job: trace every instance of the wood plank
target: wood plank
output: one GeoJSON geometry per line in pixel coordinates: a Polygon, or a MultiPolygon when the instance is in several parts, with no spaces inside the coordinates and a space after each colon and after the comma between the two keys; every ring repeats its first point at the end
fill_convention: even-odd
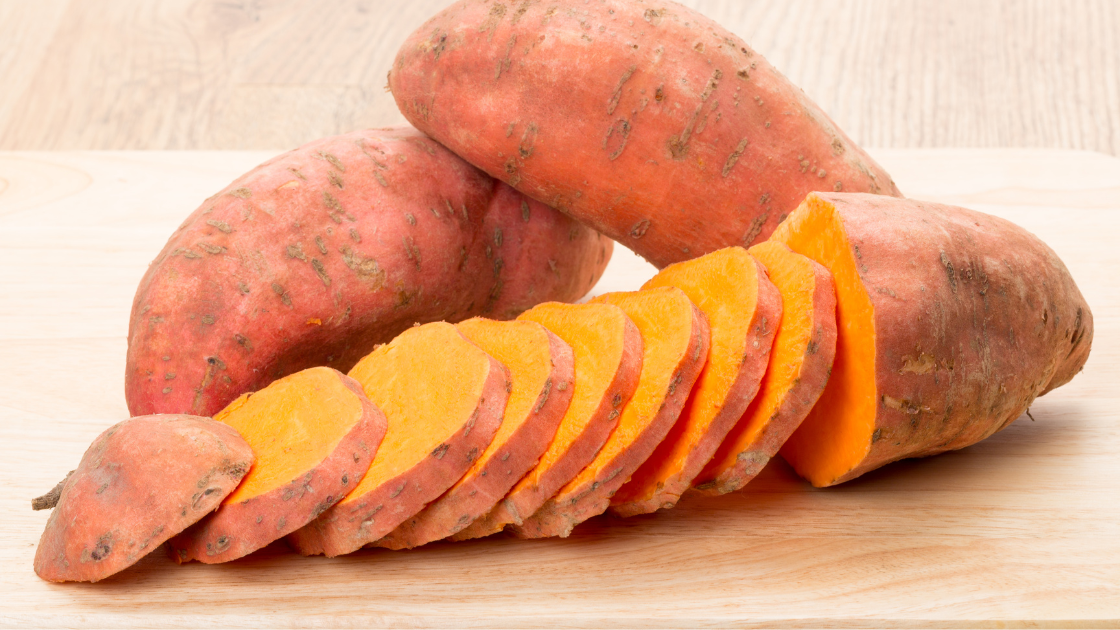
{"type": "MultiPolygon", "coordinates": [[[[1114,245],[1120,229],[1120,159],[1084,152],[951,149],[873,151],[910,196],[959,203],[1013,219],[1043,237],[1066,261],[1094,310],[1097,338],[1086,370],[1070,384],[1036,401],[1027,417],[980,444],[938,457],[896,463],[833,489],[812,489],[778,459],[742,492],[716,498],[688,497],[674,510],[632,519],[595,518],[563,540],[523,541],[499,537],[401,552],[370,550],[334,560],[298,557],[279,543],[229,566],[176,565],[158,551],[130,570],[96,585],[50,585],[35,578],[30,563],[47,515],[28,511],[28,499],[47,490],[75,464],[94,435],[126,415],[122,384],[127,317],[137,280],[166,237],[198,202],[265,158],[268,153],[225,152],[0,153],[0,336],[0,483],[5,527],[0,533],[0,626],[239,627],[273,626],[554,627],[648,626],[653,627],[1116,627],[1120,620],[1120,426],[1115,419],[1120,390],[1120,249],[1114,245]]],[[[635,288],[653,272],[647,264],[621,249],[598,291],[635,288]]]]}
{"type": "MultiPolygon", "coordinates": [[[[449,0],[369,1],[330,4],[278,0],[232,3],[221,0],[169,0],[155,4],[134,0],[0,2],[0,75],[6,78],[0,96],[0,149],[288,149],[318,137],[404,121],[383,86],[398,45],[449,0]]],[[[1113,0],[836,0],[689,0],[685,2],[744,38],[818,102],[858,143],[884,147],[1036,147],[1086,149],[1120,155],[1120,6],[1113,0]]]]}

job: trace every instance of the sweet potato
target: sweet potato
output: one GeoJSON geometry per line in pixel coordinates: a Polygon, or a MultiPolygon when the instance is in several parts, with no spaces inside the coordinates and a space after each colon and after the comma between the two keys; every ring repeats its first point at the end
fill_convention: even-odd
{"type": "Polygon", "coordinates": [[[539,461],[488,514],[453,536],[452,540],[463,540],[498,533],[508,524],[520,525],[592,461],[618,423],[621,411],[636,389],[642,367],[642,342],[639,330],[619,307],[607,304],[575,304],[544,303],[526,312],[518,319],[540,323],[571,346],[575,362],[575,380],[572,400],[553,439],[539,461]]]}
{"type": "Polygon", "coordinates": [[[376,546],[397,549],[414,547],[455,534],[486,513],[534,466],[551,442],[570,403],[574,389],[574,359],[571,347],[538,323],[526,321],[499,322],[482,318],[472,318],[456,325],[462,334],[505,366],[510,372],[511,389],[501,427],[491,443],[466,474],[445,494],[376,543],[376,546]]]}
{"type": "Polygon", "coordinates": [[[566,537],[576,525],[605,511],[617,490],[649,456],[666,435],[679,416],[690,391],[707,359],[709,344],[709,327],[704,316],[682,291],[671,286],[628,293],[611,293],[599,296],[592,302],[617,305],[635,322],[642,336],[643,350],[641,374],[634,395],[623,409],[617,426],[593,461],[521,525],[507,528],[516,535],[525,538],[556,536],[566,537]]]}
{"type": "Polygon", "coordinates": [[[543,300],[577,300],[596,282],[610,255],[611,241],[486,176],[414,129],[365,130],[316,141],[264,163],[201,205],[171,238],[142,280],[133,303],[126,370],[126,396],[131,413],[184,412],[212,415],[242,393],[259,389],[285,375],[319,364],[347,371],[358,359],[414,323],[440,320],[457,321],[479,314],[506,320],[543,300]]]}
{"type": "Polygon", "coordinates": [[[382,538],[458,482],[490,444],[501,424],[510,386],[507,370],[489,355],[463,337],[453,325],[441,322],[411,328],[362,359],[350,372],[369,397],[388,416],[389,432],[364,478],[342,501],[287,539],[300,554],[333,556],[349,553],[382,538]]]}
{"type": "Polygon", "coordinates": [[[793,252],[781,243],[770,241],[752,247],[747,251],[767,268],[768,276],[782,295],[783,309],[766,372],[757,395],[745,413],[721,444],[712,458],[693,482],[700,493],[716,495],[738,490],[757,475],[805,418],[826,386],[835,354],[837,332],[835,291],[830,273],[822,265],[793,252]]]}
{"type": "Polygon", "coordinates": [[[630,516],[673,507],[753,400],[767,366],[774,336],[782,314],[780,293],[767,278],[765,269],[741,247],[728,247],[690,261],[670,265],[645,284],[642,289],[670,286],[680,288],[704,313],[710,326],[711,341],[708,360],[690,394],[684,410],[668,435],[611,500],[611,510],[622,516],[630,516]]]}
{"type": "Polygon", "coordinates": [[[250,470],[254,460],[252,449],[232,427],[206,418],[182,415],[139,416],[119,423],[97,436],[77,467],[52,493],[35,501],[35,509],[54,508],[35,552],[34,569],[46,581],[99,581],[126,568],[216,508],[250,470]]]}
{"type": "Polygon", "coordinates": [[[459,0],[423,25],[404,42],[391,69],[388,82],[400,109],[414,125],[489,174],[605,233],[660,267],[733,245],[747,246],[766,237],[810,190],[839,190],[901,195],[889,176],[815,104],[737,36],[689,8],[670,2],[652,4],[638,0],[554,0],[550,2],[459,0]]]}
{"type": "Polygon", "coordinates": [[[284,378],[255,393],[242,395],[214,418],[237,429],[251,446],[257,461],[240,486],[226,498],[218,510],[171,540],[172,556],[178,562],[197,560],[209,564],[229,561],[248,555],[312,521],[339,500],[362,479],[387,430],[385,416],[370,402],[354,380],[328,367],[307,369],[284,378]]]}
{"type": "Polygon", "coordinates": [[[838,484],[897,459],[926,456],[968,446],[1002,429],[1026,411],[1035,397],[1069,381],[1085,364],[1094,334],[1091,310],[1061,260],[1038,238],[1006,220],[962,208],[862,194],[812,193],[772,237],[830,269],[836,285],[839,336],[832,375],[816,406],[779,452],[797,472],[818,487],[838,484]]]}

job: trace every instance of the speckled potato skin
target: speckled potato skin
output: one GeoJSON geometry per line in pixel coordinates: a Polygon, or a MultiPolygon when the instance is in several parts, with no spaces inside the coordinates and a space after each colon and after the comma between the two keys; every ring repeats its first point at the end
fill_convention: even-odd
{"type": "Polygon", "coordinates": [[[642,359],[642,338],[637,326],[627,317],[625,324],[623,350],[618,369],[593,415],[580,436],[554,465],[542,475],[537,485],[527,487],[519,491],[515,488],[489,512],[452,536],[452,540],[459,541],[488,536],[500,532],[508,525],[520,525],[593,460],[616,426],[622,409],[636,390],[641,371],[642,359]]]}
{"type": "Polygon", "coordinates": [[[544,389],[538,398],[531,419],[526,421],[472,481],[451,489],[415,516],[407,520],[379,541],[375,546],[398,550],[417,547],[456,534],[490,511],[537,462],[549,445],[570,403],[574,390],[574,359],[571,347],[550,332],[545,330],[549,340],[552,368],[544,389]]]}
{"type": "Polygon", "coordinates": [[[322,554],[331,557],[351,553],[382,538],[437,498],[458,481],[492,440],[502,421],[510,384],[505,367],[490,357],[490,369],[476,410],[458,431],[431,453],[418,465],[353,501],[336,505],[302,528],[291,533],[286,540],[293,549],[305,556],[322,554]]]}
{"type": "Polygon", "coordinates": [[[1069,381],[1081,370],[1090,353],[1094,328],[1091,310],[1061,259],[1039,238],[1009,221],[979,212],[941,204],[864,195],[817,194],[837,208],[854,252],[857,247],[861,278],[875,310],[877,413],[869,451],[860,465],[828,486],[848,480],[895,460],[932,455],[969,446],[994,434],[1025,413],[1035,398],[1069,381]]]}
{"type": "Polygon", "coordinates": [[[206,418],[183,415],[155,415],[129,419],[111,427],[96,438],[79,465],[64,483],[58,503],[50,517],[35,554],[34,567],[40,578],[52,582],[79,581],[97,582],[130,566],[170,538],[215,509],[226,496],[236,488],[255,460],[251,448],[232,427],[206,418]]]}
{"type": "Polygon", "coordinates": [[[341,382],[359,398],[362,408],[362,417],[339,443],[329,456],[314,468],[282,487],[238,503],[227,504],[171,540],[169,544],[172,558],[181,563],[197,560],[207,564],[226,562],[243,557],[296,530],[317,518],[345,496],[362,478],[368,469],[386,431],[386,417],[365,395],[360,385],[348,376],[338,373],[341,382]]]}
{"type": "Polygon", "coordinates": [[[902,196],[888,174],[803,93],[737,36],[689,8],[670,2],[651,3],[638,0],[579,0],[531,1],[459,0],[428,21],[405,41],[391,69],[388,82],[400,109],[410,122],[489,174],[603,232],[660,267],[733,245],[747,246],[764,239],[812,190],[868,192],[902,196]]]}
{"type": "Polygon", "coordinates": [[[663,440],[679,416],[691,390],[701,371],[708,356],[710,331],[704,315],[693,304],[692,333],[689,345],[676,368],[669,389],[665,391],[659,411],[629,448],[613,459],[593,480],[575,488],[566,488],[549,500],[521,524],[507,527],[507,531],[520,538],[567,537],[575,526],[606,511],[614,494],[650,455],[658,444],[663,440]]]}
{"type": "Polygon", "coordinates": [[[837,337],[836,298],[832,277],[828,270],[816,262],[811,262],[815,278],[813,298],[813,335],[806,348],[798,379],[750,449],[738,453],[735,466],[722,471],[713,479],[692,488],[698,494],[716,496],[739,490],[757,476],[809,413],[827,384],[835,355],[837,337]]]}
{"type": "Polygon", "coordinates": [[[495,181],[412,128],[361,131],[316,141],[262,164],[201,205],[172,236],[140,282],[131,313],[126,371],[126,399],[133,415],[162,412],[216,413],[240,394],[260,389],[277,378],[321,364],[346,371],[378,343],[388,341],[415,322],[457,321],[477,315],[507,320],[543,300],[576,301],[596,283],[610,257],[612,241],[495,181]]]}

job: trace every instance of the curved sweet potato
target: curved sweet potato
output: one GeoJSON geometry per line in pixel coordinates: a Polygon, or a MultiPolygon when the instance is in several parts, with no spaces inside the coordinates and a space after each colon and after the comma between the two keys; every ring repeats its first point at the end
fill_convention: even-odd
{"type": "Polygon", "coordinates": [[[636,0],[554,0],[550,2],[459,0],[423,25],[402,46],[391,70],[388,83],[401,110],[414,125],[493,176],[609,235],[660,267],[733,245],[747,246],[765,237],[812,190],[872,192],[901,195],[889,176],[815,104],[737,36],[689,8],[670,2],[653,4],[636,0]]]}
{"type": "Polygon", "coordinates": [[[768,364],[773,340],[782,312],[781,297],[762,266],[741,247],[728,247],[687,262],[670,265],[645,284],[642,289],[669,286],[681,289],[704,313],[710,326],[711,342],[708,360],[691,391],[684,410],[665,439],[611,500],[611,510],[622,516],[630,516],[673,507],[753,400],[768,364]]]}
{"type": "Polygon", "coordinates": [[[665,437],[679,416],[693,386],[708,358],[710,331],[705,317],[683,292],[673,286],[626,293],[609,293],[596,297],[592,303],[612,304],[621,308],[640,330],[643,342],[642,368],[637,388],[622,412],[617,426],[591,463],[523,523],[508,528],[514,535],[525,538],[556,536],[566,537],[576,525],[605,511],[611,498],[665,437]]]}
{"type": "Polygon", "coordinates": [[[126,396],[131,413],[187,412],[211,416],[241,394],[308,367],[323,365],[346,371],[378,343],[388,341],[415,322],[456,321],[479,314],[507,320],[543,300],[577,300],[595,283],[609,259],[611,241],[488,177],[418,131],[404,128],[363,131],[316,141],[262,164],[204,203],[172,237],[142,279],[133,304],[126,370],[126,396]]]}
{"type": "Polygon", "coordinates": [[[453,536],[452,540],[463,540],[497,533],[510,524],[519,525],[592,461],[618,423],[621,411],[637,387],[642,365],[642,338],[636,326],[618,306],[606,304],[572,304],[544,303],[526,312],[518,319],[540,323],[571,346],[575,361],[575,380],[573,398],[553,439],[539,461],[490,512],[453,536]]]}
{"type": "Polygon", "coordinates": [[[1094,331],[1091,310],[1061,260],[1040,239],[1008,221],[978,212],[939,204],[856,194],[812,193],[772,237],[830,269],[836,285],[839,336],[831,378],[817,404],[779,452],[798,472],[816,486],[835,485],[897,459],[926,456],[971,445],[1002,429],[1026,411],[1034,398],[1069,381],[1083,366],[1089,354],[1094,331]]]}
{"type": "Polygon", "coordinates": [[[702,494],[717,495],[738,490],[756,476],[797,428],[814,405],[827,384],[835,355],[837,332],[835,291],[830,273],[822,265],[793,252],[781,243],[769,241],[752,247],[747,251],[767,268],[768,276],[782,295],[783,309],[766,372],[757,395],[741,418],[694,481],[695,489],[702,494]]]}
{"type": "Polygon", "coordinates": [[[496,321],[480,318],[472,318],[456,325],[462,334],[505,366],[510,371],[511,389],[501,427],[491,443],[466,474],[441,497],[377,542],[376,546],[395,549],[411,548],[455,534],[492,509],[506,494],[537,462],[551,442],[570,403],[574,389],[574,359],[571,347],[538,323],[526,321],[496,321]]]}
{"type": "Polygon", "coordinates": [[[237,486],[255,461],[251,448],[232,427],[206,418],[182,415],[158,415],[132,418],[116,424],[97,437],[76,468],[60,486],[59,494],[40,503],[36,508],[55,506],[35,553],[34,569],[46,581],[99,581],[128,567],[194,522],[207,515],[237,486]]]}
{"type": "Polygon", "coordinates": [[[386,431],[386,417],[364,395],[359,385],[352,379],[330,368],[310,368],[278,380],[260,391],[241,396],[214,418],[237,429],[251,446],[257,461],[240,485],[215,512],[170,541],[173,558],[180,563],[196,560],[209,564],[229,561],[248,555],[310,522],[341,499],[365,475],[386,431]]]}
{"type": "Polygon", "coordinates": [[[510,385],[506,368],[465,338],[453,325],[438,322],[411,328],[362,359],[350,372],[373,402],[383,410],[390,423],[383,444],[364,478],[345,498],[308,525],[290,535],[287,540],[300,554],[335,556],[350,553],[385,536],[459,481],[492,441],[502,422],[510,385]]]}

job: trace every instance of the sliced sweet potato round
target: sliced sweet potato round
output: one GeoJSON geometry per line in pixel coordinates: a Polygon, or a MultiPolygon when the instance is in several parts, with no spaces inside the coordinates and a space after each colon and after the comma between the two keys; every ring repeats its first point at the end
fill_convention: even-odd
{"type": "Polygon", "coordinates": [[[335,556],[352,552],[380,539],[456,484],[491,443],[502,421],[511,384],[504,366],[470,342],[451,324],[439,322],[413,327],[360,360],[350,373],[388,418],[388,433],[365,477],[345,498],[314,521],[288,537],[289,542],[300,554],[335,556]]]}
{"type": "Polygon", "coordinates": [[[572,398],[574,375],[574,359],[571,347],[538,323],[526,321],[497,321],[474,317],[456,325],[463,335],[508,368],[512,386],[501,427],[492,442],[464,476],[442,496],[377,542],[376,546],[396,549],[416,547],[455,534],[486,513],[534,466],[552,440],[572,398]]]}
{"type": "Polygon", "coordinates": [[[707,359],[709,342],[709,327],[704,316],[682,291],[673,286],[626,293],[610,293],[597,297],[592,303],[612,304],[622,309],[638,327],[643,339],[642,369],[636,391],[623,409],[617,426],[593,461],[521,525],[508,527],[515,535],[525,538],[556,536],[566,537],[576,525],[605,511],[611,498],[662,441],[679,416],[690,391],[707,359]]]}
{"type": "Polygon", "coordinates": [[[930,455],[971,445],[1003,428],[1025,412],[1035,397],[1069,381],[1083,366],[1089,354],[1094,331],[1091,311],[1061,259],[1036,236],[1005,220],[975,211],[933,203],[845,193],[812,193],[775,233],[773,238],[830,269],[837,292],[838,341],[832,375],[817,404],[779,452],[798,473],[817,486],[834,485],[898,459],[930,455]]]}
{"type": "Polygon", "coordinates": [[[630,516],[672,507],[707,462],[755,396],[768,363],[773,340],[782,312],[781,296],[762,266],[741,247],[729,247],[689,261],[670,265],[645,284],[643,288],[673,286],[682,290],[707,317],[711,332],[711,344],[708,359],[677,422],[654,452],[612,499],[610,509],[621,516],[630,516]]]}
{"type": "Polygon", "coordinates": [[[237,429],[253,449],[257,462],[236,491],[229,495],[215,512],[172,540],[173,557],[180,562],[195,560],[210,564],[237,559],[261,548],[310,522],[341,499],[364,475],[385,434],[386,421],[379,409],[366,398],[357,382],[330,367],[310,368],[279,380],[255,393],[242,395],[214,418],[237,429]]]}
{"type": "Polygon", "coordinates": [[[697,491],[704,494],[717,495],[738,490],[756,476],[800,424],[823,392],[830,374],[836,347],[836,299],[831,274],[820,264],[793,252],[783,244],[769,240],[747,250],[767,268],[768,276],[778,289],[783,301],[783,311],[774,342],[766,374],[763,378],[759,393],[694,482],[697,491]]]}
{"type": "Polygon", "coordinates": [[[571,346],[574,354],[575,378],[573,398],[551,443],[538,462],[489,513],[455,535],[453,540],[463,540],[497,533],[510,524],[518,525],[535,512],[593,459],[617,424],[622,409],[634,393],[641,370],[642,358],[642,340],[637,327],[618,306],[606,304],[573,305],[551,302],[539,305],[521,315],[518,320],[539,322],[571,346]]]}
{"type": "Polygon", "coordinates": [[[234,428],[207,418],[183,415],[140,416],[118,423],[97,437],[77,467],[52,493],[35,501],[36,509],[55,507],[36,550],[34,570],[42,579],[53,582],[76,581],[99,581],[128,567],[178,533],[212,511],[237,486],[253,464],[253,451],[234,428]]]}

